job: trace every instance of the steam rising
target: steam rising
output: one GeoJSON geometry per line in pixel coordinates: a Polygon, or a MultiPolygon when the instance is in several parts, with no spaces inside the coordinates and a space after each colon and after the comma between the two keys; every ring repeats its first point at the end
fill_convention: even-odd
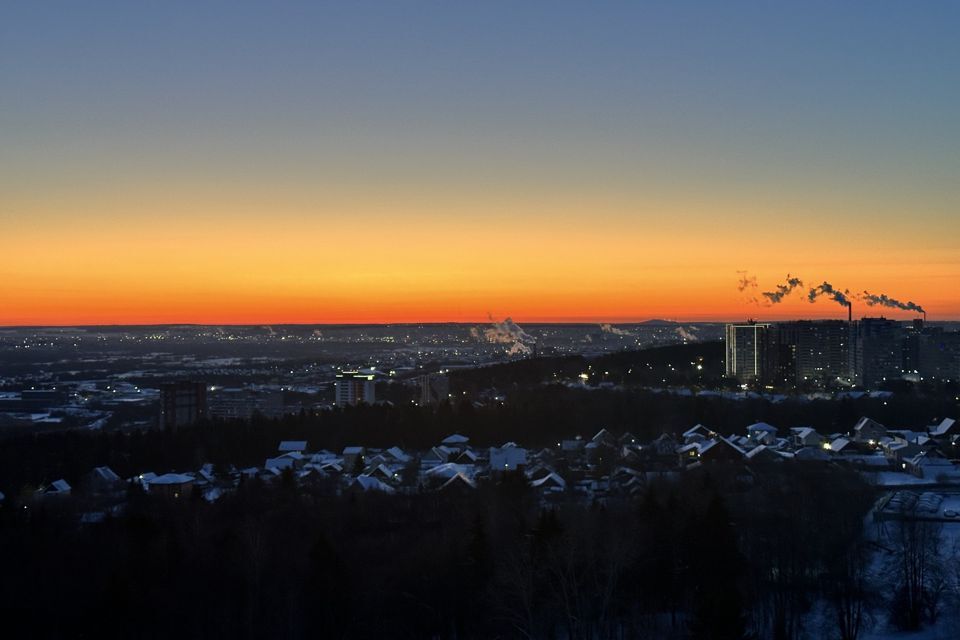
{"type": "Polygon", "coordinates": [[[608,323],[600,324],[600,328],[603,333],[607,333],[618,336],[628,337],[632,337],[636,335],[635,333],[614,326],[608,323]]]}
{"type": "Polygon", "coordinates": [[[694,342],[699,340],[698,336],[697,336],[689,330],[696,330],[698,329],[692,326],[688,329],[684,328],[683,326],[675,327],[675,333],[683,340],[687,342],[694,342]]]}
{"type": "Polygon", "coordinates": [[[771,305],[780,303],[786,297],[796,288],[803,287],[803,283],[801,279],[787,274],[786,283],[777,285],[776,290],[771,292],[762,292],[762,295],[768,300],[771,305]]]}
{"type": "Polygon", "coordinates": [[[471,337],[494,344],[512,345],[506,352],[511,355],[527,355],[533,352],[530,345],[535,343],[536,339],[525,331],[509,317],[501,322],[495,322],[491,317],[491,325],[482,331],[475,327],[470,329],[471,337]]]}
{"type": "Polygon", "coordinates": [[[924,314],[927,312],[920,306],[911,301],[904,302],[891,298],[884,294],[875,295],[868,292],[864,291],[860,298],[864,300],[868,306],[881,306],[905,310],[916,311],[924,314]]]}

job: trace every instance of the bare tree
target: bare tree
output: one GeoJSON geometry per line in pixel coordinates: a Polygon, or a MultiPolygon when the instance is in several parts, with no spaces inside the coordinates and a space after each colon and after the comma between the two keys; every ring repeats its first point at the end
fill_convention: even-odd
{"type": "Polygon", "coordinates": [[[892,622],[903,630],[918,630],[925,619],[930,619],[929,613],[938,609],[944,586],[936,569],[940,553],[940,541],[941,525],[930,521],[904,518],[893,528],[892,539],[895,546],[896,567],[896,587],[891,609],[892,622]]]}

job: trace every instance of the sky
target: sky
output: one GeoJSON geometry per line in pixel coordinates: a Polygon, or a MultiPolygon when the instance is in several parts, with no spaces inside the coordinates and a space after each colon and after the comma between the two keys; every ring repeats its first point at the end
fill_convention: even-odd
{"type": "MultiPolygon", "coordinates": [[[[922,304],[933,321],[960,317],[960,2],[852,2],[376,2],[46,2],[8,0],[0,5],[0,324],[383,322],[471,321],[508,315],[519,321],[706,320],[845,316],[845,309],[822,298],[811,305],[799,291],[774,307],[750,301],[791,274],[856,292],[868,291],[922,304]],[[757,278],[756,290],[738,291],[739,270],[757,278]]],[[[882,313],[855,300],[855,316],[882,313]]],[[[909,318],[913,313],[884,308],[886,317],[909,318]]]]}

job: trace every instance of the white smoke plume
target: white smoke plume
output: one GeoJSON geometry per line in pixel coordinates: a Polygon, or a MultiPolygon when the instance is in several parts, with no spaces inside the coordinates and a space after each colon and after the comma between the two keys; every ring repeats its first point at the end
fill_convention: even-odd
{"type": "Polygon", "coordinates": [[[265,325],[261,327],[266,330],[270,336],[274,336],[277,334],[276,333],[272,327],[273,326],[265,325]]]}
{"type": "Polygon", "coordinates": [[[700,339],[690,330],[697,331],[696,327],[691,327],[688,329],[681,326],[677,326],[674,330],[679,337],[685,341],[690,342],[698,341],[700,339]]]}
{"type": "Polygon", "coordinates": [[[314,329],[311,334],[312,337],[318,339],[322,339],[323,337],[323,333],[322,331],[318,329],[314,329]]]}
{"type": "Polygon", "coordinates": [[[511,355],[526,355],[532,353],[531,345],[536,343],[536,339],[524,330],[509,317],[501,322],[494,321],[491,316],[491,326],[481,329],[476,327],[470,328],[470,334],[474,339],[481,340],[494,344],[511,345],[507,352],[511,355]]]}
{"type": "Polygon", "coordinates": [[[604,323],[600,325],[600,330],[604,333],[608,333],[614,335],[626,337],[634,337],[636,334],[627,330],[619,328],[614,326],[609,323],[604,323]]]}
{"type": "Polygon", "coordinates": [[[507,355],[530,355],[532,352],[531,348],[525,344],[521,342],[515,342],[507,351],[507,355]]]}
{"type": "Polygon", "coordinates": [[[523,343],[531,343],[535,342],[535,338],[526,332],[509,317],[501,322],[496,322],[491,319],[491,326],[483,330],[483,334],[487,342],[499,344],[510,344],[518,342],[523,343]]]}

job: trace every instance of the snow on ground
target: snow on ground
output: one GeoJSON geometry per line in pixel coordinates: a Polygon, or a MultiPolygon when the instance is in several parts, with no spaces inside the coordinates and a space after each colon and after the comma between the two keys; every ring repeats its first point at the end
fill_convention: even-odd
{"type": "Polygon", "coordinates": [[[889,471],[884,471],[880,472],[862,472],[861,476],[869,483],[876,486],[912,486],[935,485],[939,483],[934,479],[919,478],[908,473],[889,471]]]}
{"type": "Polygon", "coordinates": [[[959,620],[954,616],[950,621],[945,614],[935,627],[924,629],[914,632],[904,632],[892,630],[881,630],[883,625],[878,625],[881,629],[866,633],[861,636],[862,640],[956,640],[960,635],[959,620]]]}

